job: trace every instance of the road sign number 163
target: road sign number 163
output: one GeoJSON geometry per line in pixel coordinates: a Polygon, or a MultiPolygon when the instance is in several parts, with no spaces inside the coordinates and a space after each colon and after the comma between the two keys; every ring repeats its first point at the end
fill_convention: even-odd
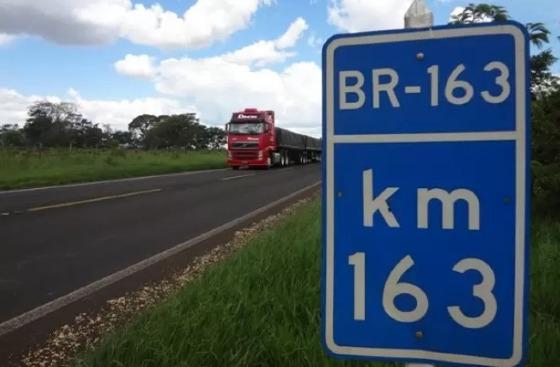
{"type": "MultiPolygon", "coordinates": [[[[421,320],[427,313],[429,306],[428,295],[418,286],[410,283],[399,281],[403,274],[415,264],[411,256],[407,255],[393,268],[384,284],[382,303],[384,311],[393,319],[399,322],[409,323],[421,320]],[[408,295],[414,298],[416,302],[414,309],[410,310],[400,310],[395,303],[395,299],[401,295],[408,295]]],[[[482,277],[482,281],[473,287],[473,297],[479,298],[483,303],[484,307],[482,313],[477,316],[466,316],[458,305],[447,306],[447,311],[454,322],[466,328],[475,329],[482,328],[490,324],[495,318],[497,311],[497,302],[492,292],[495,284],[495,276],[491,267],[485,261],[475,258],[465,258],[455,264],[452,270],[459,273],[464,273],[470,270],[478,271],[482,277]]],[[[348,257],[348,264],[354,267],[354,320],[363,321],[366,317],[365,292],[366,288],[365,271],[365,253],[358,252],[348,257]]]]}

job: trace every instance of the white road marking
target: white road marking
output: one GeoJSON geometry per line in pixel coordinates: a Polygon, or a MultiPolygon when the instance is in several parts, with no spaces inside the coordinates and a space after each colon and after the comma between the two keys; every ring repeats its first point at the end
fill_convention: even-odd
{"type": "Polygon", "coordinates": [[[35,207],[28,209],[24,210],[24,212],[35,212],[47,210],[51,209],[67,207],[97,202],[129,197],[147,194],[161,191],[162,189],[158,188],[156,189],[144,190],[108,196],[99,197],[83,200],[56,204],[44,206],[35,207]]]}
{"type": "Polygon", "coordinates": [[[233,176],[222,178],[221,181],[224,181],[236,179],[246,177],[254,176],[256,175],[254,172],[253,174],[249,174],[243,175],[233,176]]]}
{"type": "Polygon", "coordinates": [[[89,284],[70,293],[6,321],[0,323],[0,336],[8,333],[32,322],[76,301],[88,296],[112,284],[173,256],[219,233],[232,228],[297,196],[320,185],[319,181],[262,207],[189,240],[184,242],[128,267],[89,284]]]}

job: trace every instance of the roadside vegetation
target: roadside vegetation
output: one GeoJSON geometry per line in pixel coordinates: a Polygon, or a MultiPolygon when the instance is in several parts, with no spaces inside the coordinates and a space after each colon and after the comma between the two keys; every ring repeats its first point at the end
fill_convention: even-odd
{"type": "MultiPolygon", "coordinates": [[[[174,296],[144,313],[124,328],[106,337],[96,349],[83,355],[76,365],[82,367],[107,366],[324,366],[352,365],[393,366],[397,364],[338,361],[326,356],[320,345],[320,203],[315,201],[302,208],[276,228],[264,232],[236,254],[211,268],[199,278],[182,289],[174,296]]],[[[533,131],[532,162],[534,207],[531,252],[531,274],[528,367],[548,367],[557,365],[560,358],[560,266],[560,135],[560,91],[558,78],[552,74],[551,67],[557,59],[548,48],[533,55],[531,61],[533,131]]],[[[502,21],[510,18],[505,8],[488,4],[470,4],[452,19],[453,23],[470,23],[489,20],[502,21]]],[[[542,23],[528,23],[527,27],[533,45],[540,49],[551,41],[550,33],[542,23]]]]}
{"type": "Polygon", "coordinates": [[[195,114],[189,113],[167,116],[140,115],[130,122],[128,131],[115,131],[109,126],[100,127],[82,116],[77,110],[77,106],[70,103],[53,103],[46,101],[41,101],[29,106],[28,117],[22,127],[17,124],[0,126],[0,189],[8,189],[100,180],[225,167],[226,154],[223,150],[225,142],[225,132],[219,128],[206,126],[200,123],[195,114]]]}
{"type": "Polygon", "coordinates": [[[11,189],[52,185],[139,176],[206,169],[223,168],[226,164],[226,154],[224,150],[201,151],[132,150],[116,149],[76,149],[70,152],[66,149],[30,150],[13,150],[0,150],[0,189],[11,189]]]}
{"type": "MultiPolygon", "coordinates": [[[[337,366],[368,365],[382,367],[397,365],[389,363],[342,362],[327,357],[320,345],[320,202],[316,200],[299,209],[296,214],[286,219],[276,228],[263,233],[234,255],[211,268],[199,278],[182,289],[174,296],[144,313],[128,326],[109,336],[93,351],[88,353],[76,364],[81,367],[144,366],[337,366]]],[[[537,218],[533,230],[532,273],[529,367],[553,367],[560,358],[560,302],[558,295],[560,284],[560,222],[549,219],[537,218]]]]}
{"type": "Polygon", "coordinates": [[[560,286],[560,240],[560,219],[537,217],[533,222],[532,232],[533,238],[531,252],[531,279],[530,302],[531,312],[529,322],[530,333],[529,354],[529,362],[526,367],[541,367],[556,366],[560,360],[560,298],[559,294],[560,286]]]}

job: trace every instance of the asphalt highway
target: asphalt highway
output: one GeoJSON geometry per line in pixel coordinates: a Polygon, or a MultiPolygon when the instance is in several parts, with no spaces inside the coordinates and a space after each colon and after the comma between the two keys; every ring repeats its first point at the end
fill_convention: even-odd
{"type": "Polygon", "coordinates": [[[244,215],[320,180],[320,164],[270,170],[219,170],[152,177],[139,179],[121,180],[10,192],[0,192],[0,323],[19,315],[138,262],[244,215]]]}

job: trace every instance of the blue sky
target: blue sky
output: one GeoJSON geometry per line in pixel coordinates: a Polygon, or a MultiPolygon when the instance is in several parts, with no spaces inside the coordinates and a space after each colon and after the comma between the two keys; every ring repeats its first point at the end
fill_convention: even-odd
{"type": "MultiPolygon", "coordinates": [[[[336,0],[240,0],[236,1],[192,0],[162,0],[158,2],[146,0],[18,0],[19,6],[10,0],[0,0],[0,123],[24,121],[26,105],[38,98],[50,97],[77,102],[81,111],[96,122],[110,124],[117,128],[125,128],[127,120],[139,113],[175,113],[187,110],[199,112],[204,122],[218,125],[224,122],[232,109],[241,108],[245,104],[278,109],[281,124],[315,135],[319,130],[320,108],[320,47],[322,42],[333,34],[347,31],[401,27],[403,11],[411,1],[405,0],[336,0]],[[184,23],[154,37],[155,31],[148,26],[150,19],[156,19],[155,27],[175,13],[179,21],[192,6],[198,11],[186,17],[184,23]],[[246,46],[259,43],[243,54],[230,55],[246,46]],[[290,25],[294,25],[293,33],[279,43],[278,39],[289,30],[290,25]],[[193,29],[203,29],[198,36],[182,37],[193,29]],[[120,70],[114,64],[125,59],[126,55],[139,56],[122,62],[120,70]],[[301,121],[290,117],[292,110],[296,111],[301,121]],[[228,16],[211,18],[221,11],[228,16]],[[207,84],[200,78],[207,75],[207,84]],[[246,56],[259,53],[262,57],[246,56]]],[[[513,0],[496,3],[507,7],[512,18],[521,22],[544,22],[555,36],[549,47],[560,57],[560,8],[555,0],[513,0]]],[[[452,10],[469,2],[454,0],[428,0],[437,25],[446,24],[452,10]]],[[[553,70],[560,74],[560,66],[557,62],[553,70]]]]}

